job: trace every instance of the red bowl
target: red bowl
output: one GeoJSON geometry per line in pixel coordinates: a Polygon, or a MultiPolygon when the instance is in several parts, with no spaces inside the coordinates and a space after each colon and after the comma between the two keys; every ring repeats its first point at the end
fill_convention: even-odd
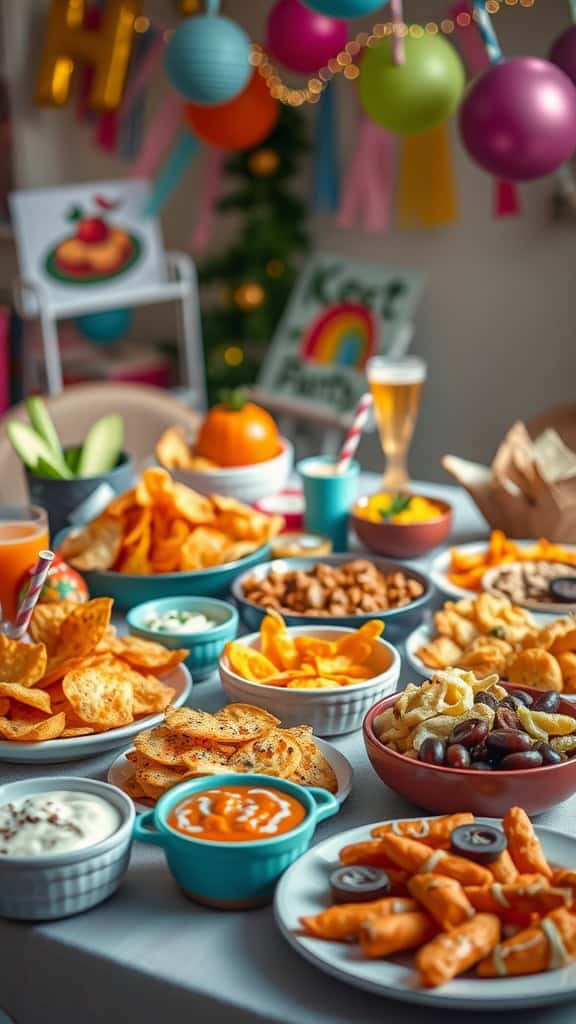
{"type": "MultiPolygon", "coordinates": [[[[418,807],[440,814],[468,811],[478,815],[501,818],[513,805],[523,807],[529,815],[539,814],[566,800],[576,792],[576,757],[559,764],[518,771],[481,771],[458,769],[436,766],[406,757],[391,750],[380,741],[374,731],[374,722],[378,715],[393,705],[401,694],[397,693],[377,703],[367,714],[363,724],[364,741],[369,758],[375,771],[385,784],[418,807]]],[[[560,713],[575,715],[575,704],[563,700],[560,705],[560,713]]],[[[506,684],[508,690],[521,689],[537,697],[543,691],[506,684]]]]}
{"type": "Polygon", "coordinates": [[[370,498],[364,497],[357,500],[350,517],[351,525],[361,542],[369,549],[378,554],[400,558],[409,558],[416,557],[440,545],[448,538],[452,525],[452,506],[448,503],[435,498],[429,498],[443,510],[437,518],[422,522],[407,524],[388,522],[373,522],[357,514],[354,509],[366,504],[370,498]]]}

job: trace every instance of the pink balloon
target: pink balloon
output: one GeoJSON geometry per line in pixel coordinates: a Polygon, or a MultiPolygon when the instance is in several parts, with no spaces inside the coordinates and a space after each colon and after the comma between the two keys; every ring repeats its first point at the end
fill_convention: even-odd
{"type": "Polygon", "coordinates": [[[290,70],[306,73],[316,72],[343,49],[347,41],[347,27],[346,22],[318,13],[305,6],[298,0],[277,0],[268,17],[267,26],[266,47],[272,56],[285,67],[290,70]]]}
{"type": "Polygon", "coordinates": [[[571,157],[576,147],[576,89],[565,73],[546,61],[531,57],[517,57],[491,66],[471,87],[460,110],[460,130],[464,144],[470,155],[478,164],[495,176],[514,181],[532,180],[550,174],[571,157]]]}
{"type": "Polygon", "coordinates": [[[576,86],[576,25],[570,25],[554,44],[550,52],[550,61],[564,71],[576,86]]]}

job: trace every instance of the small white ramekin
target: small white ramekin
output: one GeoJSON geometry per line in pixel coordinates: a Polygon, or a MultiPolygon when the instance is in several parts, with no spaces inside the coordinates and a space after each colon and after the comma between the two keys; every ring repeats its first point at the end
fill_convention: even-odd
{"type": "Polygon", "coordinates": [[[44,777],[8,783],[0,787],[0,805],[36,794],[57,791],[72,791],[96,795],[112,804],[120,812],[121,824],[115,833],[97,844],[78,850],[49,855],[26,857],[0,854],[0,916],[23,920],[52,920],[71,916],[90,909],[105,900],[117,890],[128,868],[135,814],[133,803],[123,792],[106,783],[83,778],[62,776],[58,777],[44,777]]]}
{"type": "MultiPolygon", "coordinates": [[[[364,682],[338,687],[315,690],[269,686],[244,679],[232,671],[226,653],[222,655],[219,666],[222,685],[227,696],[232,702],[248,703],[264,708],[278,717],[285,726],[310,724],[316,736],[340,735],[360,729],[365,715],[375,702],[394,692],[400,675],[401,661],[399,653],[391,644],[379,638],[374,642],[375,650],[371,660],[376,670],[375,676],[364,682]]],[[[311,636],[332,641],[356,631],[350,628],[317,626],[293,627],[288,630],[290,636],[311,636]]],[[[254,633],[237,638],[237,642],[260,650],[260,633],[254,633]]]]}
{"type": "Polygon", "coordinates": [[[294,451],[292,443],[287,438],[281,438],[282,447],[280,453],[272,459],[249,466],[227,467],[211,471],[189,470],[171,470],[173,477],[178,481],[205,495],[217,494],[223,496],[233,497],[240,501],[251,503],[279,491],[285,486],[293,467],[294,451]]]}

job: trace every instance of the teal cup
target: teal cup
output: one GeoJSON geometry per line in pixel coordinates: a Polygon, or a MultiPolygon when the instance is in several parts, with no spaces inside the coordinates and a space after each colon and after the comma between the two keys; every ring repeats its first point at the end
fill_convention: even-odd
{"type": "Polygon", "coordinates": [[[338,812],[339,804],[333,795],[321,788],[305,788],[283,779],[257,774],[224,774],[193,779],[177,785],[162,796],[154,809],[138,816],[134,826],[134,840],[163,848],[172,877],[187,896],[196,902],[225,910],[238,910],[261,906],[271,901],[276,882],[286,869],[308,849],[318,823],[338,812]],[[196,839],[174,830],[166,821],[175,804],[199,791],[225,787],[225,785],[272,788],[286,793],[304,805],[306,815],[298,826],[276,837],[231,843],[196,839]]]}
{"type": "Polygon", "coordinates": [[[308,531],[328,537],[332,542],[334,552],[342,552],[348,550],[348,524],[350,512],[357,496],[359,469],[359,463],[352,459],[344,473],[322,475],[321,467],[336,466],[337,460],[329,456],[308,457],[298,463],[297,470],[302,480],[305,503],[305,526],[308,531]]]}

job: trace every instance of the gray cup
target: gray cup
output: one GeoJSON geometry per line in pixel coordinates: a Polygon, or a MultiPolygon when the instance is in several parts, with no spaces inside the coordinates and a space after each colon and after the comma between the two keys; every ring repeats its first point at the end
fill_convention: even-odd
{"type": "Polygon", "coordinates": [[[122,493],[130,488],[133,482],[133,465],[127,453],[121,453],[117,466],[107,473],[91,477],[66,479],[62,480],[35,476],[27,468],[25,471],[26,481],[31,502],[44,508],[47,512],[51,537],[69,525],[69,516],[80,505],[87,500],[94,491],[103,484],[108,484],[116,494],[122,493]]]}

